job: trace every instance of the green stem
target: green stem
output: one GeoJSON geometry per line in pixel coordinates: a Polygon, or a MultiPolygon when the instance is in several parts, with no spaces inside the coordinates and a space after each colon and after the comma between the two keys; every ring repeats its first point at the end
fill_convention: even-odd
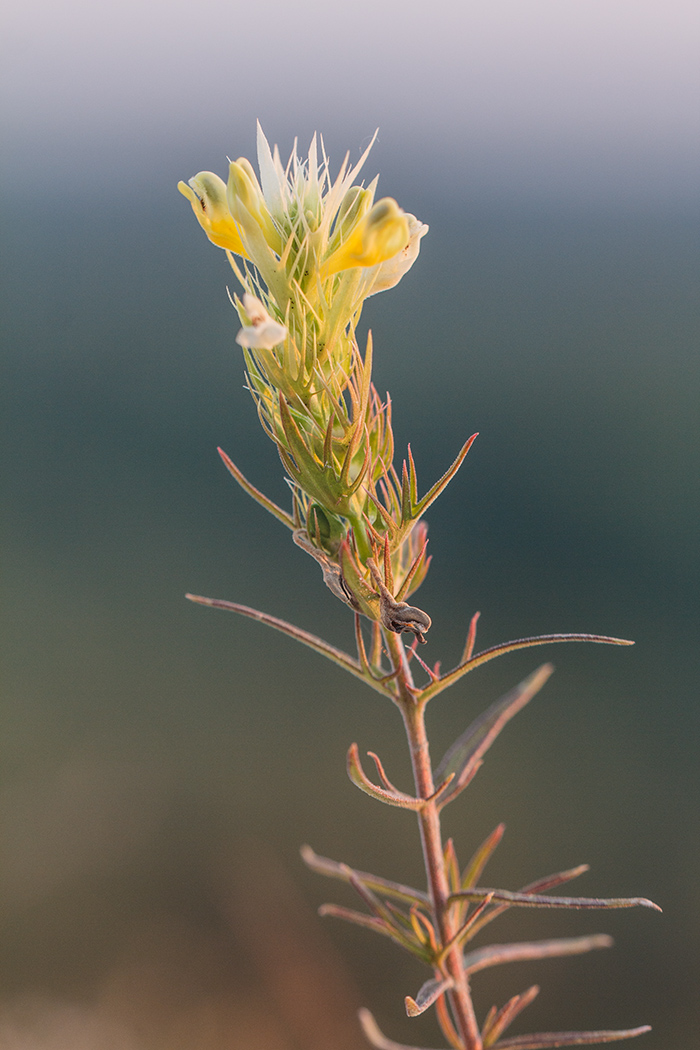
{"type": "MultiPolygon", "coordinates": [[[[401,711],[409,746],[417,797],[429,800],[435,791],[425,724],[425,701],[418,698],[403,644],[399,635],[386,631],[385,638],[396,675],[396,701],[401,711]]],[[[433,915],[441,945],[447,944],[457,932],[457,911],[448,904],[450,889],[445,865],[438,806],[434,801],[427,801],[418,814],[418,818],[424,862],[433,915]]],[[[461,949],[457,945],[445,957],[444,970],[455,982],[449,996],[457,1030],[463,1043],[464,1050],[482,1050],[482,1043],[472,1003],[468,977],[464,969],[461,949]]]]}

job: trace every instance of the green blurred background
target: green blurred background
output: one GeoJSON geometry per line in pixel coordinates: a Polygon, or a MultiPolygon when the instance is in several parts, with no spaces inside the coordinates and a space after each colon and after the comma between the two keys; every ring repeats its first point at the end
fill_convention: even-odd
{"type": "Polygon", "coordinates": [[[455,662],[472,612],[481,609],[479,648],[523,634],[588,630],[636,639],[635,649],[569,646],[510,656],[481,670],[434,704],[429,723],[437,756],[485,705],[546,658],[558,673],[496,745],[471,789],[446,815],[463,860],[499,820],[509,826],[487,881],[512,887],[587,860],[579,893],[651,896],[665,913],[507,915],[495,939],[611,931],[617,947],[601,955],[503,969],[474,979],[480,1014],[536,980],[544,990],[516,1030],[654,1024],[647,1050],[692,1046],[698,1017],[698,466],[698,346],[697,67],[689,58],[699,22],[693,5],[644,3],[434,6],[429,20],[419,5],[333,6],[147,5],[46,4],[38,0],[9,21],[3,171],[5,674],[2,707],[0,1042],[4,1049],[273,1050],[363,1046],[351,1019],[356,1001],[369,1005],[390,1037],[439,1046],[433,1019],[407,1020],[401,1003],[425,975],[391,945],[312,915],[320,902],[352,897],[302,868],[298,845],[404,881],[422,879],[412,818],[375,805],[346,781],[343,756],[351,740],[380,753],[393,780],[410,783],[398,717],[389,705],[315,656],[257,625],[186,603],[185,590],[252,604],[350,647],[352,623],[283,528],[248,501],[217,460],[217,443],[277,502],[287,500],[280,464],[244,388],[226,258],[204,238],[174,184],[205,167],[226,173],[225,154],[253,156],[256,116],[286,156],[297,132],[303,149],[315,127],[324,132],[334,170],[383,126],[365,172],[431,227],[415,268],[395,291],[369,301],[362,321],[375,335],[375,383],[392,394],[398,450],[411,441],[423,489],[441,474],[471,431],[481,434],[458,477],[429,515],[433,567],[418,602],[434,616],[426,658],[455,662]]]}

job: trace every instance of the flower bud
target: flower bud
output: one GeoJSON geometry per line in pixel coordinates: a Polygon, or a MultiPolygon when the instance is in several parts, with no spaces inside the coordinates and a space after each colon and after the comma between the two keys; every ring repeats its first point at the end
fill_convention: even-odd
{"type": "Polygon", "coordinates": [[[372,198],[372,192],[359,186],[351,186],[341,201],[336,221],[336,229],[344,229],[349,232],[356,223],[364,216],[371,206],[372,198]]]}
{"type": "Polygon", "coordinates": [[[407,218],[392,198],[384,198],[375,204],[367,214],[359,221],[346,240],[324,263],[321,274],[324,278],[340,271],[356,267],[370,267],[389,259],[400,251],[409,240],[409,230],[407,218]]]}
{"type": "Polygon", "coordinates": [[[226,186],[221,178],[212,172],[203,171],[189,180],[189,185],[182,181],[178,182],[178,189],[190,202],[197,219],[212,243],[242,256],[247,257],[236,225],[229,210],[226,197],[226,186]]]}
{"type": "Polygon", "coordinates": [[[231,215],[238,221],[245,232],[252,219],[262,231],[268,245],[279,254],[282,246],[280,235],[273,222],[251,165],[245,157],[230,163],[229,176],[226,194],[231,215]]]}

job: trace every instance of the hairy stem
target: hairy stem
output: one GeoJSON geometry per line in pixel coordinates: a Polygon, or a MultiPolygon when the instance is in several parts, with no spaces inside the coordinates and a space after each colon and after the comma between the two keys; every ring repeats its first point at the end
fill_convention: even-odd
{"type": "MultiPolygon", "coordinates": [[[[408,740],[417,797],[429,800],[434,793],[435,789],[425,726],[425,702],[418,699],[403,644],[399,635],[387,631],[384,636],[396,676],[396,701],[401,711],[408,740]]],[[[441,946],[448,944],[457,932],[455,910],[448,905],[450,889],[445,866],[438,805],[434,801],[427,801],[418,814],[419,827],[425,868],[433,915],[441,946]]],[[[443,965],[444,973],[452,978],[453,986],[449,996],[457,1030],[463,1043],[464,1050],[482,1050],[482,1044],[471,998],[468,977],[464,969],[461,949],[457,945],[446,955],[443,965]]]]}

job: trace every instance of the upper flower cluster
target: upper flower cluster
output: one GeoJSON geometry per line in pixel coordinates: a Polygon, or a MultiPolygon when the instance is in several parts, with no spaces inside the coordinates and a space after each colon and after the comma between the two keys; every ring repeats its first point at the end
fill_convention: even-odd
{"type": "Polygon", "coordinates": [[[365,298],[395,286],[415,262],[426,227],[389,197],[375,201],[376,179],[366,187],[355,183],[372,143],[354,167],[345,159],[336,178],[332,179],[322,141],[320,162],[315,135],[305,161],[294,152],[285,168],[258,125],[257,145],[259,177],[245,157],[230,163],[228,183],[212,172],[203,172],[178,185],[212,243],[224,249],[245,293],[234,301],[243,327],[236,337],[245,357],[249,382],[264,428],[275,442],[294,489],[293,517],[273,510],[295,530],[295,541],[320,561],[327,584],[342,600],[375,619],[404,623],[405,615],[376,582],[376,560],[381,557],[392,588],[401,598],[417,587],[426,572],[425,525],[414,526],[435,494],[418,501],[412,460],[401,478],[394,468],[390,402],[382,403],[371,381],[372,354],[371,339],[363,356],[355,340],[355,329],[365,298]]]}
{"type": "Polygon", "coordinates": [[[195,215],[212,243],[255,265],[280,321],[303,303],[325,321],[329,335],[344,329],[352,322],[366,297],[395,286],[416,260],[420,240],[429,228],[402,210],[391,197],[375,201],[376,179],[367,188],[354,184],[372,145],[367,149],[356,166],[350,169],[346,156],[336,180],[331,179],[328,160],[321,144],[322,160],[319,164],[316,136],[312,140],[306,161],[300,161],[295,149],[285,169],[276,146],[273,152],[258,124],[257,147],[260,180],[246,157],[230,162],[228,183],[212,172],[202,172],[177,187],[190,201],[195,215]]]}

